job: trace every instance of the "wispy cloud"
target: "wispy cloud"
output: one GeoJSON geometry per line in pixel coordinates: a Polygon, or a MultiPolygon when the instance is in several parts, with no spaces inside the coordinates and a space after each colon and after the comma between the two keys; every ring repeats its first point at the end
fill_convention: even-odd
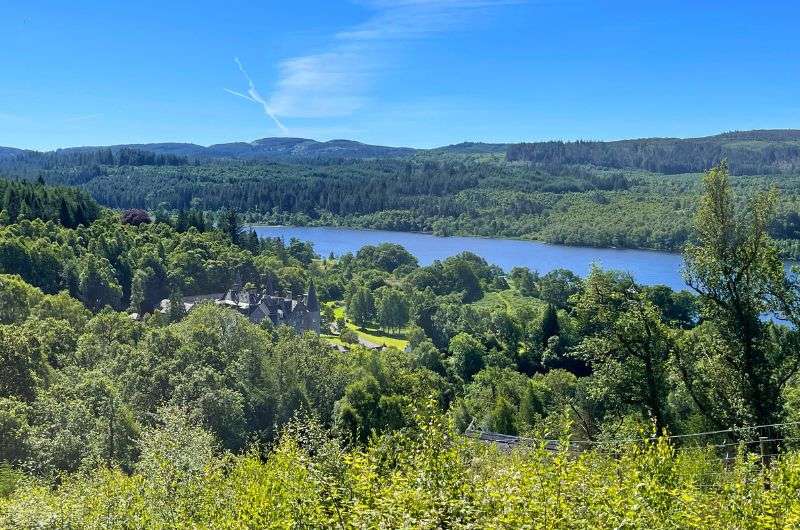
{"type": "Polygon", "coordinates": [[[359,2],[374,13],[362,23],[332,35],[329,49],[316,53],[289,58],[278,64],[279,78],[267,101],[258,94],[252,81],[237,60],[238,65],[250,85],[249,96],[227,89],[231,93],[262,105],[267,115],[286,133],[285,128],[277,118],[328,118],[348,116],[364,106],[369,99],[369,89],[381,72],[393,66],[392,60],[408,41],[466,28],[491,9],[524,0],[363,0],[359,2]]]}
{"type": "Polygon", "coordinates": [[[230,93],[262,106],[264,112],[275,124],[282,132],[286,133],[289,131],[278,118],[270,106],[257,90],[251,78],[238,58],[234,58],[234,60],[242,74],[243,74],[247,81],[249,86],[247,91],[247,95],[225,88],[225,90],[230,93]]]}
{"type": "Polygon", "coordinates": [[[467,26],[476,18],[475,14],[484,14],[487,10],[505,5],[523,3],[525,0],[371,0],[362,3],[377,10],[376,14],[369,20],[351,29],[336,34],[340,40],[364,41],[403,40],[423,37],[436,33],[457,30],[467,26]]]}

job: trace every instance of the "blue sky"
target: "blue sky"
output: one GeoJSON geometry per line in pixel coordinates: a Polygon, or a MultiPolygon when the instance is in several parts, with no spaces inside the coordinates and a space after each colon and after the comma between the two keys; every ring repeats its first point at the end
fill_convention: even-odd
{"type": "Polygon", "coordinates": [[[611,139],[652,136],[698,136],[735,129],[800,127],[800,33],[797,29],[800,2],[624,1],[354,0],[114,2],[94,0],[53,1],[3,0],[0,9],[0,145],[40,149],[69,146],[164,141],[184,141],[208,144],[286,135],[320,139],[347,138],[377,144],[428,147],[464,141],[513,141],[551,139],[611,139]]]}

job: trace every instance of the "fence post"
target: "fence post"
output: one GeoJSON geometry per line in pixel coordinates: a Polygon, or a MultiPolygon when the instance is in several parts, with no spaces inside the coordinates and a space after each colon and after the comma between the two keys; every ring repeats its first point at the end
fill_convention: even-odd
{"type": "Polygon", "coordinates": [[[770,463],[771,451],[768,451],[768,438],[765,436],[759,436],[759,441],[761,457],[762,475],[764,487],[767,490],[771,489],[771,485],[770,480],[768,474],[768,468],[770,463]]]}

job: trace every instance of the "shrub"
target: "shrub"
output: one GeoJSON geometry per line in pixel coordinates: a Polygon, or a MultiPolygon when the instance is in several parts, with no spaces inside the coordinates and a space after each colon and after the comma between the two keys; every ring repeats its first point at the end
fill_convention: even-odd
{"type": "Polygon", "coordinates": [[[148,213],[141,209],[128,209],[123,212],[121,219],[123,223],[131,225],[136,226],[143,224],[150,223],[151,219],[148,213]]]}
{"type": "Polygon", "coordinates": [[[358,344],[359,340],[358,334],[354,331],[350,329],[346,329],[341,332],[339,337],[341,341],[346,343],[353,344],[358,344]]]}

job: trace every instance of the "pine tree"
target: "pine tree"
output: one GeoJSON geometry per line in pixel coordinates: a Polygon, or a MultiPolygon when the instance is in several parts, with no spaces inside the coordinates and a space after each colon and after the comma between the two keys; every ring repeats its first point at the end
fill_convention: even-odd
{"type": "Polygon", "coordinates": [[[248,233],[245,245],[246,249],[256,254],[258,254],[260,247],[260,241],[256,231],[251,229],[248,233]]]}
{"type": "Polygon", "coordinates": [[[184,209],[180,209],[177,215],[175,225],[175,229],[179,232],[184,232],[188,229],[189,225],[189,217],[187,211],[184,209]]]}
{"type": "Polygon", "coordinates": [[[222,214],[219,224],[219,228],[223,233],[227,235],[234,244],[238,244],[240,241],[243,228],[238,214],[236,210],[232,208],[227,208],[222,214]]]}
{"type": "Polygon", "coordinates": [[[3,202],[11,223],[15,223],[19,212],[20,204],[20,198],[14,186],[12,185],[7,187],[3,202]]]}
{"type": "Polygon", "coordinates": [[[548,304],[543,315],[539,334],[541,345],[546,348],[549,338],[560,334],[560,326],[558,321],[557,310],[553,304],[548,304]]]}
{"type": "Polygon", "coordinates": [[[62,226],[69,227],[73,227],[73,219],[69,207],[63,197],[62,197],[59,204],[59,220],[62,226]]]}
{"type": "Polygon", "coordinates": [[[205,231],[206,227],[205,217],[202,211],[194,208],[190,210],[189,219],[189,225],[196,228],[197,230],[201,232],[205,231]]]}
{"type": "Polygon", "coordinates": [[[19,208],[19,212],[17,216],[17,222],[24,220],[33,220],[35,217],[34,213],[30,206],[27,202],[23,202],[19,208]]]}

